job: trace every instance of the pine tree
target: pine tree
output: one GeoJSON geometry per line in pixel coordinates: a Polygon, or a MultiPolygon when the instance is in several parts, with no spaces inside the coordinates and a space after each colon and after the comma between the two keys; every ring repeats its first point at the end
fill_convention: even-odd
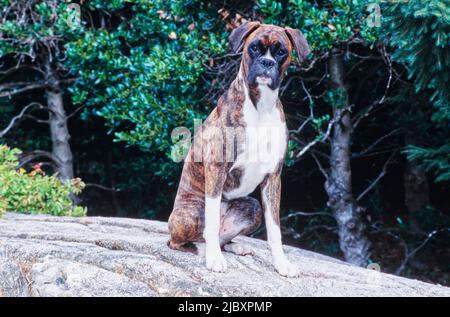
{"type": "Polygon", "coordinates": [[[384,36],[395,50],[393,54],[393,60],[402,64],[407,68],[408,77],[412,82],[416,93],[427,94],[430,106],[433,106],[432,123],[442,131],[438,138],[434,138],[435,144],[412,145],[408,147],[407,153],[410,160],[420,160],[427,170],[434,170],[436,177],[436,181],[450,180],[450,135],[448,131],[450,124],[450,106],[449,102],[450,80],[450,3],[445,0],[412,0],[405,2],[389,2],[383,3],[382,11],[384,27],[384,36]]]}

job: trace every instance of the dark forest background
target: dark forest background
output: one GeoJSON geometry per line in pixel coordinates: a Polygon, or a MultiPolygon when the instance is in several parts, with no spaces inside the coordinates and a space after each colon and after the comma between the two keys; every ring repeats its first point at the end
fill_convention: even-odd
{"type": "MultiPolygon", "coordinates": [[[[301,64],[293,62],[280,89],[290,131],[289,151],[282,177],[282,229],[285,243],[344,259],[363,267],[375,262],[383,271],[450,286],[450,113],[449,109],[450,57],[450,3],[445,0],[410,0],[360,1],[354,0],[214,1],[86,0],[76,1],[0,0],[0,147],[0,210],[60,214],[71,205],[78,205],[77,213],[104,216],[133,217],[168,220],[182,166],[171,159],[176,148],[170,134],[177,125],[192,128],[194,119],[204,119],[237,73],[240,57],[228,48],[228,36],[233,29],[249,20],[297,28],[303,32],[312,49],[309,59],[301,64]],[[57,177],[64,190],[52,181],[57,177]],[[10,148],[22,149],[12,154],[10,148]]],[[[253,235],[264,239],[264,229],[253,235]]]]}

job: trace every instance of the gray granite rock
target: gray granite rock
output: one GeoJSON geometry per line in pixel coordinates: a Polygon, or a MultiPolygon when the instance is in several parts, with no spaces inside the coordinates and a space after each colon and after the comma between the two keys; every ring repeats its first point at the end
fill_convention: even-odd
{"type": "MultiPolygon", "coordinates": [[[[171,250],[165,245],[168,238],[167,223],[154,221],[120,218],[103,218],[99,217],[69,218],[34,215],[23,215],[8,213],[0,221],[0,296],[289,296],[450,296],[450,289],[353,266],[329,257],[292,247],[285,247],[288,257],[301,268],[302,274],[299,278],[285,278],[276,273],[271,263],[270,253],[265,241],[244,237],[235,239],[251,246],[256,252],[255,256],[240,257],[225,252],[229,270],[225,273],[212,273],[205,268],[204,257],[171,250]]],[[[203,245],[199,244],[200,253],[204,253],[203,245]]]]}

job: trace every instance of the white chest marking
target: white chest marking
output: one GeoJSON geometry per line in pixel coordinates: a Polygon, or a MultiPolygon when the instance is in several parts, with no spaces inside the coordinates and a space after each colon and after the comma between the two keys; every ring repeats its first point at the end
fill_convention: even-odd
{"type": "Polygon", "coordinates": [[[261,95],[256,108],[251,101],[248,94],[247,89],[245,89],[246,96],[243,107],[243,112],[245,125],[245,142],[238,145],[240,154],[238,156],[231,169],[242,169],[243,174],[241,177],[240,186],[223,195],[228,199],[232,199],[249,195],[263,180],[266,175],[274,172],[284,155],[287,143],[286,134],[286,123],[282,121],[280,112],[276,105],[278,98],[278,91],[273,91],[265,85],[260,84],[259,87],[261,95]]]}

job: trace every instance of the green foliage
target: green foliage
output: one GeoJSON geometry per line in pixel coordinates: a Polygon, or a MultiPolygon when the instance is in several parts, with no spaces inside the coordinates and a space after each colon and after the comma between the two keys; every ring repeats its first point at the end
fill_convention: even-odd
{"type": "Polygon", "coordinates": [[[321,129],[324,124],[324,123],[328,123],[330,119],[330,115],[327,114],[320,117],[314,118],[312,121],[314,128],[320,133],[317,137],[317,139],[321,139],[323,136],[321,131],[322,131],[321,129]]]}
{"type": "Polygon", "coordinates": [[[347,92],[345,89],[341,88],[338,88],[334,89],[328,89],[324,97],[324,101],[331,105],[334,108],[340,109],[344,108],[347,104],[348,96],[347,97],[347,92]]]}
{"type": "Polygon", "coordinates": [[[57,0],[49,0],[44,2],[38,1],[30,1],[25,14],[19,20],[15,14],[24,9],[25,5],[19,2],[14,4],[9,1],[0,2],[0,11],[9,6],[10,15],[6,9],[2,14],[3,21],[0,24],[0,56],[4,56],[10,54],[24,54],[34,58],[39,54],[38,51],[45,49],[53,51],[58,51],[59,43],[66,40],[76,38],[80,28],[71,26],[70,22],[73,18],[74,12],[68,9],[69,3],[57,0]]]}
{"type": "MultiPolygon", "coordinates": [[[[88,28],[87,21],[83,22],[81,38],[66,44],[67,66],[79,80],[71,89],[73,103],[89,105],[89,112],[104,118],[117,141],[123,141],[130,145],[138,145],[141,150],[150,152],[158,163],[171,160],[171,147],[170,131],[177,126],[192,127],[194,118],[203,118],[208,112],[208,106],[202,100],[207,90],[208,83],[202,83],[207,61],[212,57],[224,54],[228,46],[227,41],[228,33],[223,32],[223,25],[216,22],[217,8],[203,1],[133,1],[117,0],[114,4],[103,1],[94,1],[84,5],[81,9],[104,15],[121,16],[115,24],[100,28],[88,28]]],[[[366,1],[329,0],[329,6],[317,7],[313,2],[301,1],[281,2],[267,0],[259,1],[257,7],[264,15],[266,23],[275,23],[300,28],[306,35],[313,49],[326,50],[365,32],[367,41],[375,41],[374,30],[366,25],[365,20],[368,14],[365,9],[366,1]]],[[[156,172],[165,175],[160,167],[156,172]]]]}
{"type": "Polygon", "coordinates": [[[431,171],[435,173],[436,177],[435,181],[437,182],[446,181],[450,180],[450,144],[446,144],[436,149],[426,149],[415,146],[410,146],[406,152],[409,160],[420,159],[425,166],[427,171],[431,171]]]}
{"type": "Polygon", "coordinates": [[[194,118],[203,118],[208,106],[201,102],[205,87],[201,84],[206,62],[210,56],[222,54],[227,48],[226,37],[220,32],[210,32],[214,26],[208,13],[208,5],[201,1],[115,1],[113,5],[103,1],[95,1],[85,8],[99,10],[102,14],[115,15],[125,15],[116,24],[107,29],[85,28],[81,39],[67,43],[67,65],[80,80],[70,89],[74,103],[83,103],[89,106],[89,111],[105,119],[117,141],[123,141],[130,145],[136,145],[158,158],[162,155],[170,158],[170,131],[177,126],[192,127],[194,118]]]}
{"type": "MultiPolygon", "coordinates": [[[[316,58],[323,57],[330,54],[333,49],[345,51],[344,46],[359,43],[372,49],[379,36],[379,28],[371,23],[369,5],[374,1],[346,0],[326,0],[322,1],[298,0],[279,1],[273,0],[258,1],[257,7],[264,16],[264,22],[297,28],[304,34],[316,58]]],[[[314,141],[320,141],[325,134],[326,126],[330,119],[330,115],[325,113],[331,113],[329,108],[340,109],[346,107],[349,98],[345,89],[325,87],[326,91],[322,93],[320,98],[309,98],[310,113],[313,117],[311,121],[315,134],[314,141]]],[[[287,161],[288,166],[292,166],[295,161],[292,157],[293,152],[298,150],[298,146],[293,145],[287,148],[290,157],[287,161]]],[[[321,65],[316,64],[312,71],[321,70],[321,65]]],[[[351,56],[345,55],[346,62],[351,63],[351,56]]]]}
{"type": "Polygon", "coordinates": [[[22,213],[41,214],[48,214],[58,216],[82,216],[86,215],[86,209],[78,206],[73,206],[70,198],[70,194],[80,194],[85,184],[79,179],[74,179],[71,183],[63,184],[54,176],[48,176],[41,170],[39,165],[35,165],[32,171],[28,172],[22,168],[15,170],[18,165],[18,156],[22,152],[17,149],[11,149],[5,145],[0,145],[0,215],[6,211],[22,213]]]}
{"type": "Polygon", "coordinates": [[[300,29],[305,35],[311,47],[315,51],[328,50],[341,43],[345,43],[358,35],[368,43],[373,44],[377,38],[378,29],[368,25],[366,20],[370,13],[367,9],[367,5],[372,1],[358,0],[331,0],[321,1],[320,7],[316,1],[298,0],[281,1],[269,0],[258,1],[258,7],[265,16],[265,22],[284,25],[300,29]]]}
{"type": "Polygon", "coordinates": [[[407,69],[409,78],[413,83],[416,95],[420,93],[428,97],[428,101],[434,108],[432,119],[437,127],[447,132],[447,136],[440,140],[439,145],[434,148],[428,148],[416,146],[411,146],[407,148],[408,159],[420,159],[428,171],[434,171],[437,181],[450,180],[450,137],[448,130],[450,123],[450,105],[449,101],[450,83],[450,3],[445,0],[431,0],[427,1],[411,0],[407,2],[391,2],[383,3],[383,28],[385,32],[382,37],[388,40],[390,45],[395,48],[393,55],[393,60],[405,65],[407,69]]]}
{"type": "Polygon", "coordinates": [[[393,59],[407,66],[409,78],[414,80],[416,93],[420,92],[429,91],[429,100],[437,108],[433,117],[434,121],[449,123],[450,115],[449,93],[450,89],[450,3],[446,0],[431,0],[427,1],[417,0],[411,0],[407,2],[387,2],[383,4],[383,26],[385,30],[384,37],[389,40],[389,44],[395,48],[393,59]]]}

